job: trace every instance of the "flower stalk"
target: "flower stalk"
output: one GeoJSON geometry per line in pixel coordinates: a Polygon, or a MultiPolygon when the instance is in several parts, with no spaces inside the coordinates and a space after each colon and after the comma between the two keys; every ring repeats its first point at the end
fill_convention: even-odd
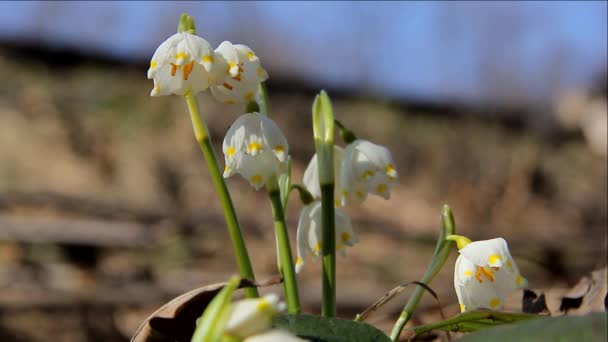
{"type": "Polygon", "coordinates": [[[275,233],[277,241],[279,265],[279,269],[283,278],[283,285],[289,314],[298,314],[300,311],[300,306],[298,290],[293,260],[284,212],[283,207],[283,203],[277,179],[278,178],[274,177],[268,181],[267,186],[268,192],[270,199],[274,221],[275,233]]]}
{"type": "MultiPolygon", "coordinates": [[[[206,125],[201,117],[197,99],[190,93],[185,95],[193,126],[195,137],[207,163],[214,187],[217,193],[222,206],[228,230],[233,246],[240,276],[251,280],[255,280],[253,270],[232,200],[225,183],[219,165],[206,125]]],[[[257,289],[254,287],[245,288],[245,295],[249,298],[255,298],[259,296],[257,289]]]]}
{"type": "Polygon", "coordinates": [[[329,97],[325,91],[321,91],[313,103],[313,130],[318,162],[319,183],[321,190],[322,214],[322,317],[336,317],[336,251],[335,240],[334,175],[334,116],[332,106],[329,97]]]}
{"type": "MultiPolygon", "coordinates": [[[[455,233],[455,226],[453,214],[449,206],[444,205],[441,214],[441,229],[439,237],[433,257],[422,278],[421,282],[428,285],[440,270],[446,261],[452,249],[453,243],[446,238],[455,233]]],[[[401,333],[405,325],[411,318],[424,292],[424,287],[417,286],[410,297],[399,318],[393,327],[390,335],[391,341],[397,342],[401,333]]]]}

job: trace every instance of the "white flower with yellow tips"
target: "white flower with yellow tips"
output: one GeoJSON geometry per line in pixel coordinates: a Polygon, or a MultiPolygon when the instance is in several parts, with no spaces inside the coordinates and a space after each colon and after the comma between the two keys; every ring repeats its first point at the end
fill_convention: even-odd
{"type": "Polygon", "coordinates": [[[497,310],[503,307],[505,297],[510,291],[527,286],[527,282],[520,274],[519,270],[508,249],[506,241],[502,238],[470,242],[459,250],[460,256],[456,259],[454,278],[454,285],[460,305],[461,311],[469,311],[481,308],[497,310]]]}
{"type": "Polygon", "coordinates": [[[223,142],[223,152],[225,156],[224,178],[229,177],[235,173],[241,173],[256,190],[261,188],[271,177],[280,175],[288,155],[288,145],[285,137],[275,122],[263,115],[254,112],[242,115],[235,121],[229,129],[223,142]]]}
{"type": "Polygon", "coordinates": [[[231,307],[230,316],[225,328],[224,333],[233,336],[244,338],[265,332],[271,328],[272,324],[272,318],[277,314],[285,309],[285,303],[279,302],[279,298],[274,294],[270,294],[260,298],[244,299],[234,302],[231,307]]]}
{"type": "Polygon", "coordinates": [[[188,32],[180,32],[170,37],[159,46],[153,55],[148,72],[147,77],[154,80],[154,87],[150,95],[157,96],[174,94],[179,95],[195,94],[206,89],[217,80],[219,69],[215,66],[217,58],[223,58],[215,53],[209,43],[204,39],[188,32]]]}
{"type": "MultiPolygon", "coordinates": [[[[315,258],[321,255],[322,251],[322,208],[321,201],[316,200],[302,208],[297,229],[297,257],[295,269],[297,273],[304,267],[306,256],[311,255],[315,258]]],[[[345,250],[347,246],[351,247],[359,241],[352,228],[350,218],[340,209],[336,208],[335,213],[335,234],[336,250],[345,256],[345,250]]]]}
{"type": "Polygon", "coordinates": [[[253,336],[247,338],[242,342],[304,342],[308,341],[299,338],[286,331],[278,329],[273,329],[275,330],[270,330],[264,333],[253,336]]]}
{"type": "Polygon", "coordinates": [[[222,81],[211,87],[211,91],[218,101],[230,104],[239,103],[245,103],[255,101],[258,94],[258,88],[259,84],[268,78],[268,74],[261,66],[260,60],[249,47],[241,44],[233,44],[228,41],[223,41],[214,52],[221,55],[224,62],[223,69],[222,81]]]}
{"type": "MultiPolygon", "coordinates": [[[[304,172],[303,179],[303,183],[307,190],[310,192],[314,199],[321,199],[321,193],[319,181],[319,176],[317,154],[315,154],[312,158],[304,172]]],[[[341,147],[334,145],[334,177],[335,181],[334,198],[336,208],[341,204],[340,200],[342,191],[340,187],[341,182],[338,180],[340,176],[342,164],[343,152],[344,151],[341,147]]]]}
{"type": "Polygon", "coordinates": [[[368,193],[379,195],[386,199],[390,198],[390,191],[392,184],[396,182],[398,176],[394,164],[390,151],[385,147],[370,142],[365,140],[357,139],[345,148],[339,179],[339,183],[341,204],[345,205],[353,201],[360,203],[364,201],[368,193]]]}

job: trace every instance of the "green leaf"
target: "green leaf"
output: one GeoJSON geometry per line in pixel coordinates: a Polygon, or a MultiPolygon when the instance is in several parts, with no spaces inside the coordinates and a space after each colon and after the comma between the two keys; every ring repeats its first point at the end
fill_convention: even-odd
{"type": "Polygon", "coordinates": [[[465,342],[490,341],[499,341],[537,342],[550,341],[556,342],[577,341],[604,341],[608,340],[608,328],[607,324],[608,318],[608,314],[604,313],[594,313],[583,316],[573,316],[551,317],[541,318],[530,321],[489,328],[468,335],[459,340],[465,342]]]}
{"type": "Polygon", "coordinates": [[[303,315],[279,315],[272,321],[275,327],[283,328],[303,338],[314,338],[315,341],[334,342],[367,342],[371,341],[378,342],[390,342],[390,339],[378,329],[368,324],[354,321],[334,318],[323,318],[319,316],[303,315]]]}
{"type": "Polygon", "coordinates": [[[538,315],[519,313],[514,313],[487,311],[472,311],[468,312],[462,313],[441,322],[414,327],[407,330],[417,335],[428,332],[432,330],[438,330],[460,332],[469,332],[495,325],[499,325],[539,318],[538,315]]]}
{"type": "Polygon", "coordinates": [[[191,342],[209,342],[218,341],[223,333],[224,327],[227,322],[228,318],[230,302],[234,292],[237,288],[239,284],[239,278],[234,275],[227,284],[214,298],[207,306],[196,327],[196,329],[192,337],[191,342]]]}

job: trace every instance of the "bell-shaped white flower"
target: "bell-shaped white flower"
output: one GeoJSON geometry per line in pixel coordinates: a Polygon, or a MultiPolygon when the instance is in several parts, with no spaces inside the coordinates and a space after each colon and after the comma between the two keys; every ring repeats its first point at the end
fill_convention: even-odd
{"type": "Polygon", "coordinates": [[[341,192],[341,204],[345,205],[353,201],[360,203],[364,201],[368,193],[376,194],[387,199],[390,197],[390,193],[391,185],[396,181],[398,177],[390,151],[385,147],[370,142],[365,140],[357,139],[345,148],[341,171],[341,176],[339,177],[341,192]]]}
{"type": "MultiPolygon", "coordinates": [[[[317,154],[315,154],[312,158],[304,172],[303,179],[303,183],[307,190],[310,192],[314,199],[321,199],[321,192],[320,188],[318,167],[317,154]]],[[[341,183],[339,179],[341,172],[343,154],[343,150],[341,147],[334,145],[334,175],[335,179],[334,200],[336,207],[340,206],[341,202],[342,187],[340,187],[341,183]]]]}
{"type": "MultiPolygon", "coordinates": [[[[322,208],[321,201],[316,200],[304,207],[301,212],[297,229],[297,258],[295,268],[297,273],[304,267],[306,256],[311,255],[316,259],[322,252],[322,208]]],[[[345,256],[345,250],[347,246],[351,247],[358,242],[358,238],[352,229],[352,225],[349,217],[342,211],[336,207],[335,214],[335,234],[336,250],[345,256]]]]}
{"type": "Polygon", "coordinates": [[[154,86],[150,96],[156,96],[174,94],[178,95],[195,94],[206,89],[218,79],[221,74],[220,70],[216,66],[217,59],[224,58],[215,52],[204,38],[185,32],[180,32],[170,37],[159,46],[153,55],[147,77],[154,80],[154,86]]]}
{"type": "Polygon", "coordinates": [[[278,329],[273,329],[275,330],[270,330],[264,333],[253,336],[247,338],[242,342],[303,342],[308,341],[299,338],[286,331],[278,329]]]}
{"type": "Polygon", "coordinates": [[[258,334],[263,333],[270,329],[272,325],[272,318],[277,314],[285,309],[285,304],[279,301],[278,296],[271,294],[260,298],[243,299],[232,304],[229,318],[225,328],[224,333],[230,335],[238,337],[243,339],[258,334]]]}
{"type": "Polygon", "coordinates": [[[218,101],[230,104],[239,103],[245,103],[256,100],[259,84],[268,78],[268,74],[262,67],[259,59],[249,47],[241,44],[233,44],[228,41],[224,41],[218,47],[215,52],[223,57],[226,63],[224,68],[222,81],[211,87],[211,91],[218,101]]]}
{"type": "Polygon", "coordinates": [[[288,154],[288,145],[285,137],[275,122],[265,116],[258,113],[250,113],[240,116],[229,129],[223,142],[223,152],[225,156],[224,178],[230,177],[233,173],[241,173],[257,191],[273,176],[277,176],[281,173],[288,154]]]}
{"type": "Polygon", "coordinates": [[[471,242],[459,250],[460,256],[456,259],[454,278],[454,285],[460,305],[461,311],[469,311],[481,308],[498,310],[502,308],[506,294],[515,289],[527,286],[527,281],[522,277],[516,264],[510,254],[506,241],[502,238],[471,242]]]}

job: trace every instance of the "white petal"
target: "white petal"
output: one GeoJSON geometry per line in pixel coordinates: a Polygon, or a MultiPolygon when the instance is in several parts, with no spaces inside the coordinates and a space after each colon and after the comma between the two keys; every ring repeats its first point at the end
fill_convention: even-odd
{"type": "Polygon", "coordinates": [[[306,340],[301,339],[285,331],[276,329],[275,330],[271,330],[267,332],[246,338],[243,342],[305,342],[306,340]]]}
{"type": "Polygon", "coordinates": [[[238,161],[235,171],[239,173],[258,191],[273,175],[278,175],[280,168],[278,161],[272,152],[265,150],[255,156],[245,154],[238,161]]]}
{"type": "Polygon", "coordinates": [[[287,140],[282,132],[275,122],[265,116],[258,113],[253,113],[258,116],[261,122],[261,127],[262,135],[264,138],[265,143],[273,152],[281,162],[285,161],[288,154],[288,145],[287,140]]]}
{"type": "Polygon", "coordinates": [[[308,245],[308,234],[310,227],[310,211],[312,206],[310,204],[303,207],[301,211],[298,223],[297,230],[297,257],[295,267],[296,273],[298,273],[304,265],[306,258],[310,252],[308,245]]]}
{"type": "MultiPolygon", "coordinates": [[[[316,200],[321,198],[321,194],[318,175],[317,155],[315,154],[305,170],[303,177],[303,184],[316,200]]],[[[335,185],[334,194],[334,198],[336,206],[341,204],[342,188],[341,173],[342,161],[344,153],[341,147],[334,145],[334,178],[335,185]]]]}
{"type": "Polygon", "coordinates": [[[274,293],[260,298],[248,299],[244,299],[236,302],[232,305],[230,317],[225,328],[225,333],[243,338],[261,333],[271,328],[272,322],[272,317],[281,311],[281,306],[278,297],[274,293]]]}
{"type": "Polygon", "coordinates": [[[507,242],[502,238],[495,238],[495,239],[476,241],[472,242],[463,248],[459,250],[459,253],[467,258],[468,260],[477,265],[495,267],[502,267],[507,260],[513,260],[508,249],[507,242]]]}

